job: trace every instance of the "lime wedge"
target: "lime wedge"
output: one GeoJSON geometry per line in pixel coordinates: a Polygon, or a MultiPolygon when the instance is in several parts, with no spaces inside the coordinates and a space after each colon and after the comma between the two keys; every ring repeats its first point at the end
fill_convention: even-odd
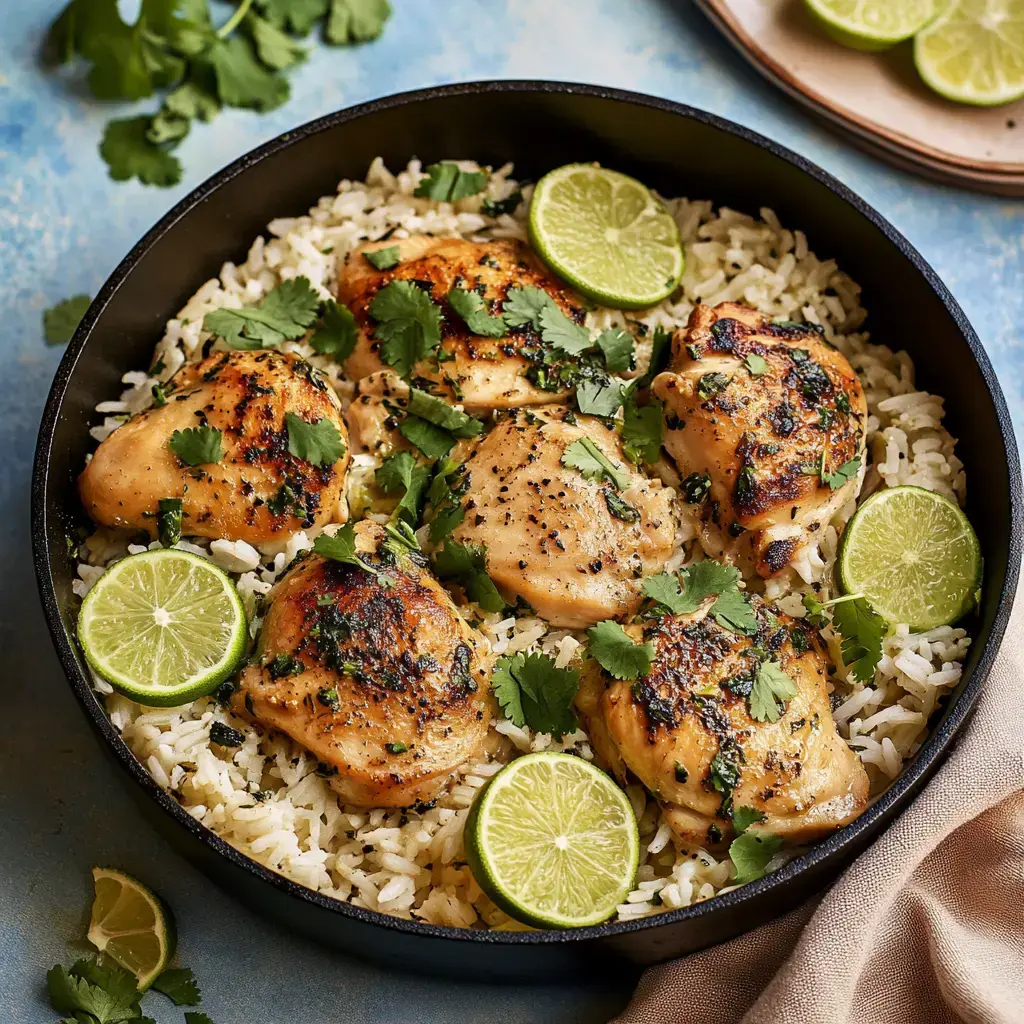
{"type": "Polygon", "coordinates": [[[1024,96],[1024,4],[1019,0],[950,0],[941,13],[915,40],[914,52],[917,69],[923,80],[938,93],[953,101],[980,106],[992,106],[1014,101],[1024,96]]]}
{"type": "Polygon", "coordinates": [[[805,5],[813,17],[832,38],[844,45],[858,50],[873,51],[888,48],[914,35],[922,29],[935,14],[935,0],[804,0],[805,5]]]}
{"type": "Polygon", "coordinates": [[[864,594],[878,613],[892,624],[907,624],[916,633],[955,622],[976,604],[980,595],[982,560],[978,539],[967,517],[954,502],[935,492],[910,485],[883,489],[865,501],[848,523],[838,553],[839,586],[848,594],[864,594]]]}
{"type": "Polygon", "coordinates": [[[158,897],[134,878],[118,870],[94,867],[92,871],[94,881],[95,895],[87,938],[99,951],[109,956],[136,977],[140,991],[145,991],[163,971],[174,953],[176,942],[176,933],[170,912],[158,897]]]}
{"type": "Polygon", "coordinates": [[[244,655],[247,641],[246,617],[233,581],[208,560],[180,550],[164,549],[129,556],[108,570],[87,594],[79,614],[78,636],[90,666],[122,693],[147,706],[178,706],[213,691],[236,667],[244,655]]]}
{"type": "Polygon", "coordinates": [[[618,308],[643,308],[657,304],[676,288],[683,272],[684,258],[677,224],[662,202],[643,184],[624,174],[589,164],[570,164],[557,169],[542,177],[534,189],[529,212],[529,232],[531,244],[553,271],[573,285],[582,294],[602,304],[618,308]]]}
{"type": "Polygon", "coordinates": [[[500,908],[520,922],[542,928],[566,928],[596,924],[612,916],[632,887],[638,864],[639,840],[636,820],[627,798],[610,777],[580,758],[565,754],[539,753],[518,758],[496,775],[474,805],[466,825],[466,858],[477,882],[500,908]]]}

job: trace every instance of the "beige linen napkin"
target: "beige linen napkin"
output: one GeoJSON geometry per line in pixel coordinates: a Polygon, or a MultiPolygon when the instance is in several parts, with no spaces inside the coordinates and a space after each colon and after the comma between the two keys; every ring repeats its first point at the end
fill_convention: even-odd
{"type": "Polygon", "coordinates": [[[915,802],[822,898],[733,941],[647,971],[618,1024],[906,1024],[1024,1024],[1024,600],[1019,589],[1012,621],[973,718],[949,759],[915,802]]]}

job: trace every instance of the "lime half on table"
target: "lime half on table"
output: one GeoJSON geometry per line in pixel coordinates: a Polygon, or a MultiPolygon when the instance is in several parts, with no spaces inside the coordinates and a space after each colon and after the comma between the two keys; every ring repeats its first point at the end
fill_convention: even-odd
{"type": "Polygon", "coordinates": [[[865,501],[848,523],[841,542],[838,557],[839,584],[846,594],[864,594],[876,611],[892,624],[905,624],[917,633],[955,622],[977,603],[982,573],[982,559],[978,539],[968,519],[953,501],[935,492],[911,485],[883,489],[865,501]]]}
{"type": "Polygon", "coordinates": [[[678,227],[663,203],[643,184],[627,175],[591,164],[569,164],[548,173],[536,184],[529,209],[529,240],[544,262],[585,296],[610,307],[628,309],[644,308],[657,304],[677,288],[683,271],[684,259],[678,227]]]}
{"type": "Polygon", "coordinates": [[[885,49],[913,36],[935,16],[937,0],[804,0],[806,8],[830,36],[842,44],[855,49],[870,51],[885,49]]]}
{"type": "Polygon", "coordinates": [[[639,840],[636,820],[627,797],[609,776],[582,759],[567,754],[537,753],[518,758],[497,774],[474,805],[466,825],[466,858],[477,882],[500,908],[520,922],[542,928],[567,928],[597,924],[613,915],[632,887],[638,866],[639,840]]]}
{"type": "Polygon", "coordinates": [[[119,691],[144,705],[165,707],[182,705],[211,692],[233,672],[246,652],[247,634],[246,616],[233,581],[208,560],[184,551],[165,548],[130,556],[112,566],[88,592],[78,616],[78,636],[90,666],[119,691]]]}
{"type": "Polygon", "coordinates": [[[1024,97],[1024,4],[1019,0],[948,0],[938,17],[915,38],[914,53],[917,69],[923,80],[938,93],[955,102],[991,107],[1024,97]]]}
{"type": "Polygon", "coordinates": [[[117,870],[93,867],[95,895],[87,938],[99,951],[109,956],[136,977],[140,992],[147,990],[166,967],[175,950],[176,932],[170,912],[155,894],[131,876],[117,870]]]}

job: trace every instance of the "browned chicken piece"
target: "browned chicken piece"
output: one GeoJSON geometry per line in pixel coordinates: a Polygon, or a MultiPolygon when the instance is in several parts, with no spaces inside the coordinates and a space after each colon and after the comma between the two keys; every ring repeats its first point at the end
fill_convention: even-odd
{"type": "Polygon", "coordinates": [[[451,535],[459,542],[486,546],[487,571],[504,595],[525,600],[541,617],[562,628],[584,628],[604,619],[632,614],[641,602],[641,576],[659,572],[673,551],[678,522],[673,491],[639,472],[625,459],[618,436],[595,418],[573,413],[562,405],[504,413],[490,433],[480,440],[464,465],[464,518],[451,535]],[[561,463],[568,447],[588,437],[629,481],[620,491],[606,479],[588,479],[578,470],[561,463]]]}
{"type": "Polygon", "coordinates": [[[347,803],[371,807],[402,807],[434,799],[455,771],[481,750],[491,717],[488,694],[489,662],[479,636],[463,621],[448,595],[425,568],[424,557],[405,548],[387,546],[385,529],[366,519],[355,526],[356,545],[375,571],[310,555],[284,576],[274,589],[259,640],[257,660],[243,671],[232,704],[238,712],[289,735],[329,768],[331,785],[347,803]]]}
{"type": "Polygon", "coordinates": [[[759,574],[767,578],[782,571],[806,542],[854,495],[861,481],[867,410],[861,382],[845,357],[808,324],[776,323],[759,313],[732,302],[713,308],[697,306],[686,329],[674,334],[671,369],[655,377],[652,391],[665,403],[665,445],[684,477],[684,495],[704,502],[705,529],[733,539],[722,550],[734,552],[749,544],[759,574]],[[844,472],[829,482],[825,481],[844,466],[844,472]]]}
{"type": "Polygon", "coordinates": [[[93,519],[106,526],[136,528],[157,536],[159,501],[164,498],[181,498],[183,535],[239,540],[262,546],[283,541],[298,531],[345,519],[344,481],[349,459],[346,428],[334,394],[309,364],[293,356],[271,351],[235,351],[217,354],[182,369],[166,388],[166,403],[143,412],[116,429],[99,447],[78,480],[82,503],[93,519]],[[327,418],[338,430],[345,451],[335,462],[316,465],[289,452],[288,412],[311,424],[327,418]],[[174,432],[203,425],[221,431],[222,458],[216,463],[188,466],[168,446],[174,432]]]}
{"type": "Polygon", "coordinates": [[[751,808],[766,816],[755,827],[798,843],[810,842],[855,819],[866,808],[869,781],[861,761],[839,736],[831,712],[826,681],[827,651],[815,628],[769,609],[759,598],[751,597],[758,624],[757,635],[745,636],[725,629],[709,614],[714,598],[690,615],[671,615],[624,629],[637,641],[654,645],[652,671],[634,682],[615,680],[588,658],[576,704],[598,756],[622,781],[634,776],[660,801],[666,821],[685,844],[714,846],[732,833],[731,809],[751,808]],[[751,691],[761,670],[783,672],[795,687],[796,695],[775,704],[776,722],[752,718],[751,691]]]}
{"type": "Polygon", "coordinates": [[[483,297],[488,313],[499,314],[510,287],[534,287],[546,291],[572,320],[582,324],[586,315],[578,298],[544,268],[526,245],[514,240],[471,242],[456,238],[414,236],[406,239],[369,243],[349,254],[340,271],[338,298],[352,310],[360,330],[355,349],[345,363],[345,375],[356,380],[384,369],[369,306],[378,291],[393,280],[407,280],[430,284],[430,293],[443,309],[441,351],[443,362],[435,356],[418,363],[412,374],[437,383],[471,412],[549,403],[565,394],[538,389],[527,377],[528,370],[540,359],[539,338],[530,324],[512,329],[506,337],[490,338],[474,335],[444,299],[454,286],[475,291],[483,297]],[[363,252],[398,245],[401,262],[389,271],[378,271],[364,257],[363,252]]]}

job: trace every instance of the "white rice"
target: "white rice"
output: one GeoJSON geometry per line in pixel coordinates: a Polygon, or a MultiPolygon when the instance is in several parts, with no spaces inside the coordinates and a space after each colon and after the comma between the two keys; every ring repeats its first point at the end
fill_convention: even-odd
{"type": "MultiPolygon", "coordinates": [[[[206,698],[175,709],[152,709],[130,702],[97,678],[96,686],[115,726],[150,773],[193,817],[255,860],[318,892],[376,910],[447,926],[517,928],[480,890],[464,861],[461,832],[476,792],[515,753],[565,749],[591,759],[589,740],[582,730],[557,741],[499,719],[488,757],[468,767],[429,811],[367,810],[343,805],[317,770],[316,760],[283,735],[259,732],[206,698]],[[219,720],[244,733],[245,743],[233,750],[210,746],[209,727],[219,720]]],[[[772,316],[816,322],[859,372],[869,401],[868,462],[860,498],[886,485],[915,484],[963,502],[965,482],[954,440],[942,426],[943,399],[915,389],[913,364],[907,354],[873,344],[860,328],[865,318],[856,284],[829,261],[812,254],[802,233],[784,228],[768,208],[756,218],[703,201],[667,200],[681,230],[688,261],[680,293],[638,317],[648,328],[681,326],[697,302],[741,301],[772,316]]],[[[124,374],[125,392],[97,407],[102,419],[90,432],[97,441],[152,402],[151,386],[204,355],[203,315],[210,310],[254,303],[283,280],[305,275],[326,298],[339,258],[363,240],[426,233],[473,238],[526,237],[522,218],[482,216],[479,196],[448,205],[411,195],[422,174],[418,160],[395,176],[377,159],[363,182],[344,180],[304,216],[272,220],[241,265],[228,263],[183,306],[156,347],[154,375],[137,370],[124,374]]],[[[865,764],[876,796],[895,778],[926,737],[928,718],[957,681],[970,640],[963,629],[944,627],[919,635],[900,625],[885,642],[885,653],[872,681],[853,682],[842,662],[838,639],[825,631],[837,670],[834,679],[837,727],[865,764]]],[[[732,865],[702,850],[678,849],[656,803],[637,785],[626,790],[638,818],[644,852],[635,889],[618,909],[619,919],[635,918],[709,899],[730,885],[732,865]]],[[[180,542],[178,547],[210,558],[234,576],[256,636],[261,601],[283,568],[314,539],[302,532],[277,549],[260,552],[244,541],[180,542]]],[[[857,506],[851,500],[784,574],[765,583],[763,594],[790,615],[803,616],[803,594],[833,595],[832,568],[842,530],[857,506]]],[[[551,630],[539,618],[490,615],[472,610],[495,654],[543,650],[562,668],[578,657],[582,639],[571,632],[551,630]]],[[[112,562],[142,548],[118,531],[99,529],[82,544],[75,593],[82,597],[112,562]]],[[[284,345],[320,368],[345,403],[353,386],[339,377],[339,366],[300,341],[284,345]]],[[[348,500],[358,509],[376,459],[357,454],[348,477],[348,500]]],[[[499,199],[515,188],[510,165],[491,174],[486,194],[499,199]]],[[[599,308],[588,316],[592,331],[628,324],[623,313],[599,308]]],[[[684,523],[672,569],[695,554],[696,528],[684,523]]],[[[639,338],[641,364],[650,351],[639,338]]],[[[781,865],[791,853],[781,853],[771,866],[781,865]]]]}

